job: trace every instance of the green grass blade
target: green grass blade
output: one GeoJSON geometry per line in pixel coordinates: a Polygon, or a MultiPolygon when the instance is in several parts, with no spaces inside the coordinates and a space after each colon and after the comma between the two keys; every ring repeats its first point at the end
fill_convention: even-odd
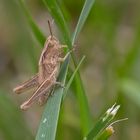
{"type": "Polygon", "coordinates": [[[95,125],[87,135],[84,139],[85,140],[96,140],[98,136],[99,137],[101,135],[104,130],[109,124],[115,116],[120,107],[120,105],[117,105],[116,107],[115,103],[112,107],[107,110],[105,114],[101,116],[101,117],[97,122],[95,125]]]}
{"type": "MultiPolygon", "coordinates": [[[[75,77],[75,82],[76,88],[75,90],[77,94],[78,104],[79,104],[81,120],[80,119],[82,130],[83,135],[85,135],[91,127],[92,121],[90,111],[88,105],[88,103],[85,91],[83,85],[79,72],[78,72],[75,77]]],[[[82,10],[76,27],[72,38],[72,45],[74,45],[76,39],[81,30],[82,29],[85,22],[88,16],[95,1],[96,0],[86,0],[85,2],[82,10]]],[[[76,61],[74,61],[76,67],[76,61]]]]}
{"type": "MultiPolygon", "coordinates": [[[[49,99],[45,107],[45,109],[43,113],[42,119],[41,119],[38,131],[36,136],[36,140],[55,140],[56,135],[56,131],[58,122],[59,115],[61,103],[63,95],[63,88],[59,88],[54,91],[54,95],[51,97],[49,99]]],[[[63,83],[65,83],[66,76],[67,70],[68,61],[69,61],[67,58],[63,65],[61,69],[59,78],[57,79],[63,83]]]]}
{"type": "Polygon", "coordinates": [[[129,97],[129,99],[130,99],[140,107],[140,84],[139,84],[135,81],[131,79],[123,79],[119,82],[120,84],[120,88],[127,97],[129,97]]]}
{"type": "Polygon", "coordinates": [[[24,1],[25,0],[19,0],[19,3],[22,9],[22,10],[24,13],[31,28],[34,35],[38,41],[43,47],[44,45],[46,38],[45,36],[39,28],[35,22],[30,14],[30,13],[26,7],[24,1]]]}
{"type": "Polygon", "coordinates": [[[82,81],[79,75],[79,74],[80,73],[76,74],[74,84],[75,84],[74,89],[75,87],[75,91],[77,98],[77,100],[80,112],[80,120],[81,128],[83,136],[88,132],[92,125],[92,120],[89,107],[88,104],[88,102],[85,92],[82,81]]]}
{"type": "Polygon", "coordinates": [[[49,97],[51,98],[49,99],[47,104],[46,104],[42,119],[41,120],[40,125],[36,138],[36,140],[55,140],[57,126],[59,115],[60,108],[62,96],[63,94],[63,89],[60,89],[55,91],[53,97],[49,97]]]}
{"type": "Polygon", "coordinates": [[[85,58],[85,56],[83,56],[75,70],[72,75],[66,86],[65,90],[64,91],[63,100],[65,98],[67,93],[68,93],[68,89],[69,89],[71,85],[73,80],[74,80],[74,78],[80,67],[85,58]]]}
{"type": "Polygon", "coordinates": [[[86,0],[80,15],[78,22],[73,35],[72,41],[73,45],[78,35],[83,27],[84,24],[88,16],[95,1],[96,0],[86,0]]]}
{"type": "MultiPolygon", "coordinates": [[[[80,77],[79,71],[75,77],[76,84],[77,86],[75,92],[76,94],[77,92],[77,100],[79,105],[80,111],[81,120],[81,125],[83,133],[83,136],[87,132],[91,125],[91,118],[89,109],[87,100],[84,89],[82,81],[80,77]]],[[[66,43],[69,47],[70,49],[71,45],[71,43],[73,46],[74,44],[75,39],[74,38],[72,44],[71,42],[71,39],[69,35],[69,31],[64,18],[63,13],[59,7],[59,4],[55,1],[57,0],[48,1],[50,0],[43,0],[43,1],[56,22],[60,30],[63,35],[63,37],[66,43]]],[[[89,9],[87,11],[85,10],[82,11],[81,17],[86,16],[87,17],[91,9],[89,4],[90,3],[86,1],[84,5],[85,5],[83,9],[88,8],[89,5],[89,9]],[[83,16],[82,14],[84,14],[83,16]]],[[[79,33],[83,26],[86,19],[87,18],[81,18],[79,20],[79,25],[78,25],[77,28],[79,33]],[[80,25],[80,28],[78,27],[80,25]],[[82,23],[82,27],[81,25],[82,23]]],[[[76,68],[77,64],[75,57],[72,55],[73,61],[76,68]]],[[[78,35],[77,33],[76,36],[78,35]]]]}

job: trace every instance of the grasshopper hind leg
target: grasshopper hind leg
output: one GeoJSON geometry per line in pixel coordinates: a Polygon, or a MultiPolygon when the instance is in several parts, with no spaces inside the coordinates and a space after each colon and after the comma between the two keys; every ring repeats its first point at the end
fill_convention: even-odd
{"type": "Polygon", "coordinates": [[[56,85],[59,83],[60,85],[60,83],[55,81],[55,79],[51,80],[53,79],[46,79],[36,90],[30,98],[22,104],[20,108],[24,110],[28,109],[35,100],[38,100],[39,104],[42,105],[47,102],[47,101],[50,95],[51,96],[52,96],[54,92],[55,86],[56,85]]]}
{"type": "Polygon", "coordinates": [[[39,85],[38,80],[38,74],[34,76],[30,79],[21,84],[12,90],[16,93],[19,94],[34,87],[37,87],[39,85]]]}
{"type": "Polygon", "coordinates": [[[42,99],[44,94],[49,95],[49,92],[52,87],[53,86],[55,82],[50,79],[45,79],[47,80],[43,81],[41,85],[39,86],[38,87],[34,92],[32,96],[19,107],[24,110],[25,110],[29,108],[33,102],[41,97],[42,97],[42,99]]]}

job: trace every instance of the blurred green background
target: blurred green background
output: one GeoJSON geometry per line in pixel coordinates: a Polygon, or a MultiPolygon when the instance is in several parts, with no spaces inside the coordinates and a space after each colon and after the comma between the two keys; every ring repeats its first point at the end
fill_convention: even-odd
{"type": "MultiPolygon", "coordinates": [[[[79,37],[76,43],[76,51],[75,53],[78,60],[82,55],[86,55],[86,59],[81,68],[81,72],[82,80],[84,84],[93,118],[93,123],[95,123],[98,117],[109,107],[115,102],[119,103],[121,107],[117,117],[122,118],[129,117],[128,121],[119,123],[114,126],[115,132],[111,139],[114,140],[139,140],[140,124],[140,77],[139,73],[140,69],[140,0],[105,0],[107,1],[97,0],[79,37]]],[[[19,105],[27,98],[31,96],[31,92],[26,93],[19,96],[15,95],[12,90],[17,84],[24,81],[33,75],[37,70],[39,56],[41,52],[41,47],[32,34],[25,17],[17,0],[0,0],[0,140],[17,140],[21,139],[26,140],[33,140],[36,134],[43,109],[44,108],[34,104],[28,111],[24,112],[19,109],[19,105]]],[[[79,116],[79,112],[75,96],[71,90],[65,101],[61,111],[61,119],[57,135],[58,140],[66,139],[68,140],[72,139],[76,140],[81,138],[79,116]]],[[[26,4],[30,10],[35,20],[46,35],[47,37],[49,34],[47,20],[51,18],[42,1],[38,0],[28,0],[26,4]]],[[[59,0],[60,3],[65,14],[65,17],[72,30],[74,29],[82,7],[85,0],[70,1],[64,0],[59,0]]],[[[58,34],[58,31],[54,24],[53,29],[57,37],[61,39],[58,34]]]]}

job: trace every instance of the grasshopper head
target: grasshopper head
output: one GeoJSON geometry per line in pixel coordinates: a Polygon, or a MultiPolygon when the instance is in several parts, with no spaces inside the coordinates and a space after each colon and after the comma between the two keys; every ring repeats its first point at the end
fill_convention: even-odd
{"type": "Polygon", "coordinates": [[[46,49],[47,48],[54,47],[56,46],[57,48],[59,45],[59,40],[53,35],[50,21],[48,19],[48,24],[50,32],[50,35],[47,40],[45,44],[46,49]]]}
{"type": "Polygon", "coordinates": [[[59,44],[59,40],[54,36],[49,36],[48,39],[48,47],[52,47],[58,45],[59,44]]]}

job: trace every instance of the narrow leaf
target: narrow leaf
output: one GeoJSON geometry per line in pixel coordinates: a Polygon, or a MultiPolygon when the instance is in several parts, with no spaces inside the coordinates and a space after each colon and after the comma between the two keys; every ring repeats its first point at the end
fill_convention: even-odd
{"type": "MultiPolygon", "coordinates": [[[[79,105],[80,111],[80,116],[81,116],[80,120],[83,133],[83,135],[87,132],[91,125],[91,118],[89,109],[87,100],[84,89],[82,81],[78,72],[75,77],[76,85],[77,85],[75,93],[77,93],[77,100],[79,105]]],[[[43,1],[56,22],[62,34],[66,44],[67,44],[70,49],[73,44],[74,46],[74,40],[75,40],[74,38],[72,43],[71,41],[71,37],[70,39],[68,27],[66,24],[66,22],[63,15],[63,12],[62,12],[58,3],[58,1],[54,0],[48,1],[50,0],[43,0],[43,1]]],[[[87,6],[83,6],[88,10],[83,10],[82,14],[80,15],[85,16],[83,15],[87,16],[89,13],[91,9],[88,0],[84,3],[88,3],[89,4],[84,4],[87,6]],[[88,8],[89,5],[89,10],[88,8]]],[[[79,23],[80,29],[77,25],[77,28],[79,28],[78,31],[79,33],[82,28],[86,19],[87,18],[81,18],[79,21],[79,23]],[[81,27],[81,22],[83,24],[81,27]]],[[[77,63],[75,58],[73,54],[72,56],[75,68],[77,65],[77,63]]],[[[84,7],[83,9],[85,9],[84,7]]],[[[68,65],[67,66],[68,68],[68,65]]]]}
{"type": "Polygon", "coordinates": [[[85,58],[85,56],[83,56],[75,70],[72,75],[66,86],[65,90],[64,91],[63,100],[65,98],[67,93],[68,93],[68,89],[69,89],[74,79],[74,78],[80,67],[85,58]]]}
{"type": "Polygon", "coordinates": [[[82,29],[85,22],[88,16],[95,1],[96,0],[86,0],[80,15],[77,25],[74,32],[72,40],[72,44],[74,44],[75,41],[81,30],[82,29]]]}
{"type": "MultiPolygon", "coordinates": [[[[81,118],[80,119],[82,130],[83,135],[85,135],[87,133],[91,126],[92,122],[90,111],[88,106],[88,102],[87,100],[85,91],[83,85],[80,74],[78,73],[80,72],[78,72],[75,77],[75,80],[76,90],[75,90],[77,94],[78,104],[79,104],[80,114],[81,118]]],[[[88,16],[95,1],[96,0],[86,0],[85,2],[82,10],[76,27],[72,38],[72,45],[74,45],[76,39],[82,29],[85,22],[88,16]]],[[[77,64],[75,60],[74,62],[75,68],[77,64]]]]}
{"type": "MultiPolygon", "coordinates": [[[[39,128],[37,133],[36,140],[55,140],[56,134],[56,132],[58,121],[60,109],[63,93],[63,88],[59,88],[54,91],[54,95],[51,97],[49,99],[46,105],[43,113],[42,118],[40,122],[39,128]]],[[[65,83],[66,76],[67,70],[68,60],[67,58],[63,65],[61,69],[59,78],[58,79],[60,82],[65,83]]]]}
{"type": "Polygon", "coordinates": [[[99,119],[95,125],[84,139],[85,140],[96,140],[96,139],[104,130],[109,124],[115,116],[120,107],[118,104],[116,107],[115,103],[111,108],[108,109],[104,115],[102,115],[100,119],[99,119]]]}
{"type": "Polygon", "coordinates": [[[55,140],[57,126],[59,115],[60,108],[63,90],[64,89],[60,89],[55,91],[53,97],[49,97],[51,98],[49,99],[47,104],[46,104],[45,108],[40,124],[36,138],[36,140],[55,140]]]}

